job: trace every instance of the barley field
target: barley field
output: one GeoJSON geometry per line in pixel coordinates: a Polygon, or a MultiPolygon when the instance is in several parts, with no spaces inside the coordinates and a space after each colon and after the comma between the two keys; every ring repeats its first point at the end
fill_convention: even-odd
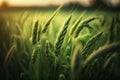
{"type": "Polygon", "coordinates": [[[120,80],[120,23],[120,10],[97,8],[90,9],[84,8],[70,8],[68,9],[61,6],[57,8],[47,9],[41,9],[37,8],[31,9],[32,8],[26,9],[27,8],[21,9],[16,9],[0,10],[0,80],[120,80]]]}

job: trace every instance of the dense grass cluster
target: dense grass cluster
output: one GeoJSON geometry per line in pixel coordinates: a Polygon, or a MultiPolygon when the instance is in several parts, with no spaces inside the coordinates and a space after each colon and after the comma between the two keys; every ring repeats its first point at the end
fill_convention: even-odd
{"type": "Polygon", "coordinates": [[[61,22],[61,25],[57,24],[56,18],[59,16],[60,11],[62,7],[59,7],[50,17],[46,19],[37,16],[40,14],[35,15],[35,18],[30,18],[29,14],[32,14],[26,12],[16,19],[15,20],[12,18],[0,17],[0,72],[0,80],[111,80],[116,79],[114,80],[120,79],[120,36],[119,38],[120,32],[120,16],[119,11],[112,13],[112,16],[106,15],[108,14],[103,14],[95,16],[96,12],[90,12],[91,14],[88,14],[89,12],[85,11],[82,12],[77,15],[76,16],[77,11],[73,11],[71,14],[67,14],[67,18],[63,21],[59,18],[58,22],[61,22]]]}

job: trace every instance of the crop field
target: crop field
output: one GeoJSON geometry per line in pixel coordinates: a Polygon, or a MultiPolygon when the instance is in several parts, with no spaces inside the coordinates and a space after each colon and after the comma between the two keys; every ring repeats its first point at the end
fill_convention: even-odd
{"type": "Polygon", "coordinates": [[[82,8],[84,9],[78,8],[79,9],[73,8],[65,9],[61,6],[57,8],[47,9],[41,9],[37,8],[31,9],[32,8],[26,9],[22,9],[4,10],[0,10],[0,80],[120,80],[120,11],[111,9],[104,9],[98,8],[90,9],[82,8]]]}

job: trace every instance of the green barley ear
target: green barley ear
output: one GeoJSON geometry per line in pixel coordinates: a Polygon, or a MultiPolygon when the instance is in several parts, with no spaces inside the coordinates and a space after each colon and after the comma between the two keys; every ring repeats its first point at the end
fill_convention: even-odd
{"type": "Polygon", "coordinates": [[[36,60],[37,55],[37,51],[38,50],[34,49],[31,56],[31,64],[34,64],[36,60]]]}
{"type": "Polygon", "coordinates": [[[58,13],[62,7],[61,5],[59,8],[58,6],[58,8],[48,20],[45,24],[43,28],[42,33],[45,33],[47,31],[48,27],[54,18],[58,13]]]}
{"type": "Polygon", "coordinates": [[[80,17],[76,20],[72,27],[70,35],[72,35],[81,21],[85,13],[86,12],[83,12],[80,17]]]}
{"type": "Polygon", "coordinates": [[[89,26],[89,23],[96,19],[99,19],[97,18],[90,18],[90,19],[83,21],[80,26],[76,29],[75,34],[75,38],[78,37],[78,36],[83,28],[86,27],[90,29],[94,29],[93,28],[89,26]]]}
{"type": "Polygon", "coordinates": [[[34,64],[36,60],[37,56],[40,51],[40,45],[36,45],[38,46],[34,48],[31,56],[31,64],[34,64]]]}
{"type": "Polygon", "coordinates": [[[37,35],[38,25],[38,21],[37,19],[33,28],[33,34],[32,39],[32,43],[34,46],[37,42],[37,35]]]}
{"type": "Polygon", "coordinates": [[[100,56],[104,54],[108,54],[108,53],[112,52],[112,53],[117,51],[120,50],[120,42],[115,42],[117,43],[113,43],[106,46],[100,48],[96,51],[94,52],[89,56],[88,57],[85,61],[84,64],[85,66],[100,56]]]}
{"type": "Polygon", "coordinates": [[[88,52],[87,52],[94,43],[98,40],[99,40],[99,39],[103,33],[104,32],[101,32],[97,34],[88,40],[82,51],[82,55],[85,55],[83,54],[87,55],[88,52]]]}
{"type": "Polygon", "coordinates": [[[63,29],[62,30],[59,34],[57,40],[55,44],[55,54],[57,57],[60,53],[60,50],[62,45],[67,32],[67,29],[69,26],[72,15],[67,19],[67,20],[64,25],[63,29]]]}
{"type": "Polygon", "coordinates": [[[82,58],[80,53],[81,47],[82,49],[82,44],[78,44],[80,45],[77,45],[75,49],[72,57],[71,68],[72,68],[73,76],[74,80],[78,80],[82,78],[81,74],[82,64],[82,58]]]}

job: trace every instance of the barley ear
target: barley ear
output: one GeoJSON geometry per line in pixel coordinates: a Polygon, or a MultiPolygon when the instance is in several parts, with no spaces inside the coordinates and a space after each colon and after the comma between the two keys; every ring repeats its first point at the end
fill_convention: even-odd
{"type": "Polygon", "coordinates": [[[88,25],[89,23],[98,18],[93,18],[95,17],[88,19],[82,22],[80,26],[75,30],[75,37],[74,35],[75,38],[78,37],[78,36],[84,27],[86,27],[90,29],[94,29],[88,25]]]}
{"type": "Polygon", "coordinates": [[[96,41],[100,39],[100,38],[103,33],[104,32],[100,32],[88,40],[82,51],[82,55],[87,54],[86,51],[88,51],[88,50],[96,41]]]}
{"type": "Polygon", "coordinates": [[[120,50],[119,47],[120,49],[120,42],[115,42],[117,43],[113,43],[106,46],[100,48],[96,51],[91,54],[85,61],[84,64],[85,66],[95,59],[102,55],[103,54],[108,54],[110,52],[117,52],[115,51],[120,50]]]}
{"type": "Polygon", "coordinates": [[[63,29],[62,30],[59,34],[57,40],[55,44],[55,54],[57,57],[60,53],[60,50],[62,45],[67,32],[67,29],[69,26],[72,15],[67,19],[67,20],[65,24],[64,25],[63,29]]]}
{"type": "Polygon", "coordinates": [[[34,48],[31,56],[31,64],[34,64],[37,58],[38,53],[40,52],[40,48],[41,46],[39,44],[38,46],[34,48]]]}
{"type": "Polygon", "coordinates": [[[33,34],[32,39],[32,43],[34,46],[37,42],[37,36],[38,24],[38,19],[35,23],[35,24],[33,28],[33,34]]]}

